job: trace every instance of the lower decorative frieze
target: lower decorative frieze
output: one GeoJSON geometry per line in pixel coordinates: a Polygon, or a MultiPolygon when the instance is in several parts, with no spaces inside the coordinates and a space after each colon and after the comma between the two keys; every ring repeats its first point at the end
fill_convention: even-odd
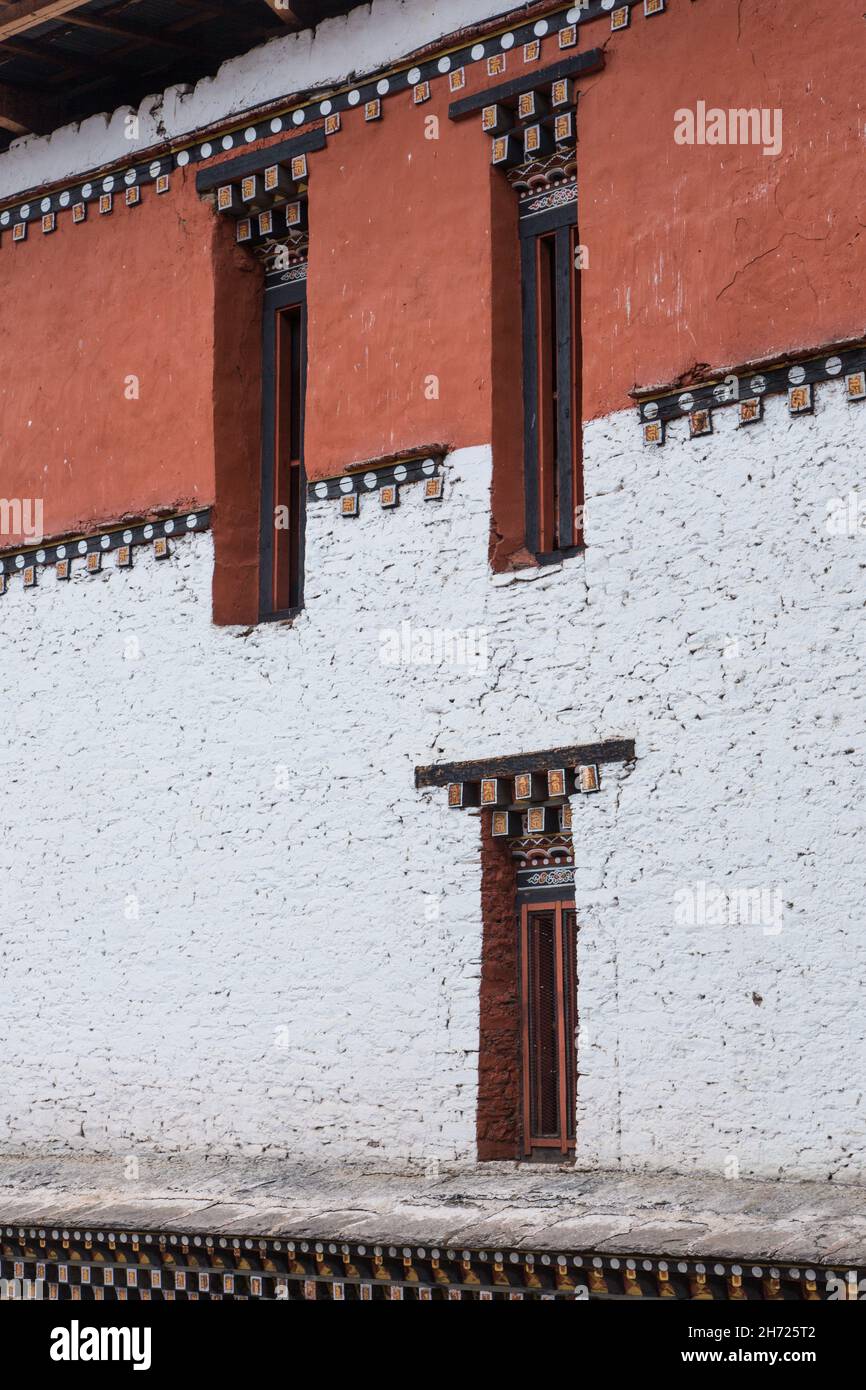
{"type": "Polygon", "coordinates": [[[208,508],[194,512],[186,512],[154,521],[145,521],[117,528],[0,555],[0,594],[6,593],[10,578],[21,575],[24,587],[37,587],[39,573],[48,568],[53,568],[58,582],[71,579],[73,562],[81,559],[88,574],[100,573],[104,556],[114,555],[116,566],[122,569],[132,569],[135,547],[152,546],[155,559],[162,560],[169,558],[173,542],[193,533],[210,529],[211,513],[208,508]]]}
{"type": "Polygon", "coordinates": [[[296,1240],[158,1231],[113,1232],[31,1226],[5,1226],[0,1237],[0,1300],[39,1299],[62,1301],[188,1301],[237,1300],[292,1301],[486,1301],[613,1300],[626,1298],[733,1301],[782,1301],[856,1297],[865,1270],[810,1268],[790,1265],[638,1256],[627,1257],[591,1252],[456,1248],[314,1240],[296,1240]]]}
{"type": "Polygon", "coordinates": [[[645,445],[665,444],[667,422],[683,418],[688,419],[690,438],[713,433],[713,411],[719,408],[736,407],[739,425],[747,427],[762,421],[764,396],[787,394],[789,415],[810,415],[814,409],[815,387],[829,381],[844,379],[846,398],[851,404],[866,400],[866,342],[807,358],[778,363],[758,369],[739,368],[708,382],[668,391],[635,391],[645,445]]]}
{"type": "Polygon", "coordinates": [[[384,464],[372,464],[361,470],[308,484],[308,497],[312,500],[340,500],[340,514],[344,517],[357,517],[360,513],[360,498],[367,494],[376,494],[382,507],[386,509],[399,505],[400,486],[422,481],[424,501],[441,501],[444,493],[443,458],[429,455],[388,462],[384,464]]]}

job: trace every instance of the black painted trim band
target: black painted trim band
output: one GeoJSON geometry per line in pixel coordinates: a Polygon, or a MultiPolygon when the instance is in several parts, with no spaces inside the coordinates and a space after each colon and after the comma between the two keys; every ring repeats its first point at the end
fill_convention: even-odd
{"type": "Polygon", "coordinates": [[[440,475],[442,463],[441,458],[428,457],[395,462],[379,467],[374,467],[333,478],[308,483],[308,496],[309,500],[322,501],[357,494],[362,495],[380,490],[384,486],[416,482],[440,475]]]}
{"type": "Polygon", "coordinates": [[[286,163],[297,155],[318,151],[326,147],[327,139],[323,126],[306,133],[225,162],[214,167],[199,171],[196,175],[196,190],[199,194],[206,193],[253,173],[260,172],[272,165],[286,163]]]}
{"type": "Polygon", "coordinates": [[[44,545],[6,552],[0,555],[0,575],[11,576],[34,564],[41,567],[53,565],[60,560],[75,560],[94,553],[107,554],[127,544],[134,547],[151,543],[159,538],[178,539],[184,535],[209,529],[211,524],[211,511],[209,507],[150,522],[140,522],[115,529],[107,529],[82,538],[78,536],[44,545]]]}
{"type": "Polygon", "coordinates": [[[568,746],[530,753],[461,762],[454,762],[415,767],[415,787],[444,787],[452,783],[478,781],[489,778],[514,776],[522,773],[539,772],[565,767],[616,762],[629,762],[635,760],[635,743],[633,739],[615,739],[596,743],[568,746]]]}
{"type": "Polygon", "coordinates": [[[714,409],[773,394],[784,394],[793,388],[840,379],[853,374],[866,372],[866,342],[851,347],[822,353],[806,360],[791,361],[761,369],[750,370],[738,368],[705,384],[684,387],[665,392],[636,391],[632,393],[638,404],[641,422],[664,421],[688,417],[693,412],[714,409]]]}
{"type": "Polygon", "coordinates": [[[534,71],[449,104],[449,120],[460,121],[490,105],[506,101],[527,92],[534,91],[567,77],[581,77],[600,71],[605,65],[605,56],[603,50],[596,48],[561,61],[546,68],[534,71]]]}

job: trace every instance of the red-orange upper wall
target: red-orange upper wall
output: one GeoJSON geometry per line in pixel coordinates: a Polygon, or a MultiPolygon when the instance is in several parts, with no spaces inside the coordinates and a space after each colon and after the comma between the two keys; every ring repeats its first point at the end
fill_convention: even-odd
{"type": "Polygon", "coordinates": [[[309,476],[330,476],[351,464],[435,442],[456,446],[490,439],[491,379],[489,142],[474,122],[456,125],[448,120],[449,87],[438,81],[429,102],[414,106],[408,92],[385,102],[383,120],[366,125],[361,116],[344,120],[343,131],[316,160],[311,179],[308,299],[310,356],[305,453],[309,476]]]}
{"type": "MultiPolygon", "coordinates": [[[[632,386],[672,382],[699,362],[722,367],[861,334],[866,326],[861,300],[863,223],[861,79],[865,26],[856,0],[670,0],[667,12],[611,36],[606,19],[581,28],[582,47],[605,46],[607,70],[583,82],[578,111],[580,232],[590,258],[582,279],[584,415],[590,417],[627,407],[632,386]],[[675,111],[701,101],[712,107],[781,107],[783,152],[773,160],[754,147],[681,146],[674,142],[675,111]]],[[[44,497],[47,536],[157,509],[214,501],[214,408],[224,434],[232,417],[213,398],[228,373],[243,380],[244,400],[257,391],[248,350],[244,360],[213,362],[215,304],[223,324],[230,320],[234,276],[249,343],[249,277],[215,247],[214,212],[196,197],[192,169],[174,172],[169,195],[146,188],[142,205],[73,226],[67,212],[52,236],[33,228],[22,246],[4,234],[0,262],[0,496],[44,497]],[[140,400],[124,398],[129,375],[139,376],[140,400]]],[[[489,441],[507,393],[492,390],[493,323],[497,324],[496,360],[515,372],[515,356],[497,350],[515,306],[493,303],[492,240],[502,268],[502,199],[491,197],[490,143],[476,118],[456,125],[447,119],[447,80],[434,81],[432,101],[415,107],[407,95],[384,98],[382,122],[365,123],[361,110],[344,114],[342,131],[310,161],[309,387],[306,452],[311,477],[333,474],[357,462],[438,442],[452,447],[489,441]],[[439,140],[425,138],[430,117],[439,117],[439,140]]],[[[481,64],[468,69],[468,92],[488,83],[481,64]]],[[[561,57],[555,39],[545,40],[542,66],[561,57]]],[[[232,440],[222,438],[222,469],[231,463],[232,440]]],[[[515,49],[506,76],[526,70],[515,49]]],[[[236,350],[220,333],[220,359],[236,350]]]]}
{"type": "Polygon", "coordinates": [[[158,199],[150,188],[139,207],[127,210],[118,197],[113,214],[99,216],[91,204],[87,223],[73,226],[69,212],[58,217],[58,230],[48,235],[31,225],[27,242],[16,247],[4,233],[0,267],[0,496],[44,499],[44,533],[48,537],[163,508],[206,504],[213,497],[211,213],[195,195],[192,179],[176,173],[171,193],[158,199]],[[136,387],[126,379],[137,376],[139,399],[128,398],[136,387]]]}
{"type": "Polygon", "coordinates": [[[579,101],[579,226],[591,262],[582,279],[584,342],[584,414],[590,418],[625,405],[630,386],[671,383],[697,363],[728,366],[864,333],[866,320],[862,291],[864,265],[863,92],[866,28],[859,0],[671,0],[666,15],[643,22],[635,13],[630,30],[609,39],[607,71],[589,80],[579,101]],[[674,113],[703,99],[710,108],[782,108],[782,154],[772,159],[753,146],[701,147],[674,143],[674,113]]]}

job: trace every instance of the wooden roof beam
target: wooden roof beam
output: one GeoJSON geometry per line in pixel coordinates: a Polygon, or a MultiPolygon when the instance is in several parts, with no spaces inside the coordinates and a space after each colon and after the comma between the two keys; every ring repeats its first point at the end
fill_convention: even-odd
{"type": "Polygon", "coordinates": [[[77,9],[82,8],[89,0],[18,0],[13,4],[7,0],[0,9],[0,44],[6,38],[37,27],[50,20],[61,19],[77,9]]]}
{"type": "Polygon", "coordinates": [[[264,2],[274,14],[291,28],[303,28],[303,22],[298,12],[298,7],[295,0],[264,0],[264,2]]]}

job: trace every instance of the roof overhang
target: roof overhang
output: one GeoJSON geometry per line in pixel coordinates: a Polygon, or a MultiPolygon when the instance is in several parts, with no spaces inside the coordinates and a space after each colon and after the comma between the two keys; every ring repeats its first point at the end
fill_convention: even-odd
{"type": "Polygon", "coordinates": [[[14,137],[27,133],[46,133],[61,124],[124,105],[136,105],[145,97],[175,83],[192,83],[215,73],[222,63],[273,37],[318,24],[321,20],[356,9],[364,0],[0,0],[0,150],[14,137]]]}

